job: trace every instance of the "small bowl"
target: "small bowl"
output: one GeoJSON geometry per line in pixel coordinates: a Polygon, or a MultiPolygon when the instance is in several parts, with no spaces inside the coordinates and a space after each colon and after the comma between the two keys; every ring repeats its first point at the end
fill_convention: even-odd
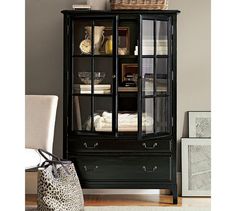
{"type": "MultiPolygon", "coordinates": [[[[78,75],[81,81],[86,84],[91,84],[91,72],[79,72],[78,75]]],[[[105,75],[105,72],[94,72],[94,84],[98,84],[102,82],[105,77],[106,73],[105,75]]]]}

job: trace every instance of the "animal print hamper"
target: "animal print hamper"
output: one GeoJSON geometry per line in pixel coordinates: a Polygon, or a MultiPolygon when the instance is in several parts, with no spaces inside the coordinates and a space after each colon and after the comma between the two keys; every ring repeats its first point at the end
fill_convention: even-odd
{"type": "Polygon", "coordinates": [[[75,170],[74,164],[70,162],[56,161],[46,161],[47,165],[42,165],[45,166],[38,169],[38,194],[37,207],[38,211],[80,211],[84,210],[84,200],[82,191],[78,176],[75,170]]]}

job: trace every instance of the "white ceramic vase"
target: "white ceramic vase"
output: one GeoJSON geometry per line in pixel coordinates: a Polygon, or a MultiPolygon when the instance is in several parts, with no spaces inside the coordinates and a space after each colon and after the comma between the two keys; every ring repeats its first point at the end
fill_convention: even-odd
{"type": "MultiPolygon", "coordinates": [[[[105,27],[103,26],[95,26],[94,29],[94,52],[95,54],[99,54],[99,50],[104,41],[104,31],[105,27]]],[[[86,33],[86,38],[92,40],[92,28],[91,26],[87,26],[85,27],[86,33]]]]}

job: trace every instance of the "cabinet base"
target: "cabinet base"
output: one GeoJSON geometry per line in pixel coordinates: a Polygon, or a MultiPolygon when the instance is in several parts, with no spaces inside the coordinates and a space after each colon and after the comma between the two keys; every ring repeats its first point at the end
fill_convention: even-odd
{"type": "Polygon", "coordinates": [[[133,182],[127,181],[123,182],[119,181],[113,182],[115,181],[109,182],[97,182],[85,181],[81,181],[81,184],[82,188],[91,189],[169,189],[171,192],[173,196],[173,204],[178,204],[178,200],[177,185],[172,183],[173,184],[169,183],[163,184],[164,183],[146,182],[133,182]]]}

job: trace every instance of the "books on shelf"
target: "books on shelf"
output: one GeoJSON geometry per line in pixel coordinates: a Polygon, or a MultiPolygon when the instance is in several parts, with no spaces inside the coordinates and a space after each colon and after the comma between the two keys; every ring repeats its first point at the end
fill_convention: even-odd
{"type": "MultiPolygon", "coordinates": [[[[109,90],[94,90],[94,94],[109,94],[112,92],[109,90]]],[[[82,90],[81,89],[80,94],[91,94],[91,90],[82,90]]]]}
{"type": "Polygon", "coordinates": [[[91,9],[91,5],[85,4],[73,4],[72,7],[73,9],[78,10],[90,10],[91,9]]]}
{"type": "MultiPolygon", "coordinates": [[[[95,85],[94,86],[94,94],[107,94],[111,93],[111,85],[109,84],[97,84],[95,85]]],[[[92,88],[93,87],[89,84],[90,85],[84,84],[74,84],[74,92],[82,94],[91,94],[92,88]]]]}

